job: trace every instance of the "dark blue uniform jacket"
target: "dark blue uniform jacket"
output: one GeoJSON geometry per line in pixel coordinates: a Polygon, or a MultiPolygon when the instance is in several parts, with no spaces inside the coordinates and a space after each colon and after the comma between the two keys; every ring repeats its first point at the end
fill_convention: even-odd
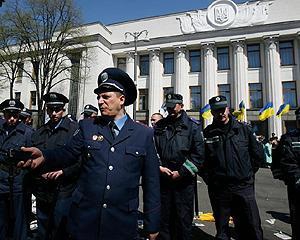
{"type": "MultiPolygon", "coordinates": [[[[9,133],[5,130],[7,130],[5,126],[5,121],[1,120],[0,125],[0,149],[6,151],[10,149],[19,149],[23,146],[31,146],[31,136],[33,132],[32,128],[27,126],[21,122],[9,133]]],[[[3,161],[5,161],[5,158],[1,153],[0,158],[0,193],[9,193],[8,174],[8,169],[3,165],[3,161]]],[[[15,174],[13,190],[15,193],[23,191],[23,181],[24,175],[26,170],[16,169],[15,174]]]]}
{"type": "Polygon", "coordinates": [[[95,120],[88,119],[81,121],[79,130],[74,133],[74,136],[66,146],[53,151],[47,150],[43,152],[46,159],[46,167],[51,168],[60,168],[72,164],[82,154],[84,158],[83,161],[82,172],[79,180],[77,189],[73,192],[73,202],[71,208],[70,231],[74,239],[91,240],[131,240],[135,238],[137,234],[137,218],[139,202],[139,187],[140,177],[142,177],[142,181],[144,205],[143,205],[145,217],[144,224],[145,231],[154,232],[159,231],[160,211],[159,161],[155,149],[153,139],[153,130],[135,122],[128,118],[116,139],[114,140],[106,121],[100,117],[95,120]]]}
{"type": "Polygon", "coordinates": [[[231,119],[226,133],[223,132],[214,122],[206,127],[203,132],[205,139],[205,150],[206,156],[204,166],[204,171],[203,178],[211,183],[223,183],[230,182],[234,183],[243,181],[252,182],[254,174],[258,169],[265,157],[262,144],[258,142],[250,126],[244,123],[239,122],[234,119],[231,119]]]}

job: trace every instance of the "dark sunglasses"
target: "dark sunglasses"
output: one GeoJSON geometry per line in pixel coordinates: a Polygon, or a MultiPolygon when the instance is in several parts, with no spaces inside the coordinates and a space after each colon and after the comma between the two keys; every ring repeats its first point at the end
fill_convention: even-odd
{"type": "Polygon", "coordinates": [[[63,109],[64,108],[59,106],[57,107],[47,107],[47,111],[51,112],[55,111],[56,113],[62,111],[63,109]]]}
{"type": "Polygon", "coordinates": [[[19,113],[17,112],[5,112],[5,117],[10,118],[12,117],[16,119],[17,118],[19,118],[19,113]]]}

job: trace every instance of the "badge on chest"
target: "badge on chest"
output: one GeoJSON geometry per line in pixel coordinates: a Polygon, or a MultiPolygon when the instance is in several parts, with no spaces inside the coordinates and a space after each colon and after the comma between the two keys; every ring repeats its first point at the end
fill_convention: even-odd
{"type": "Polygon", "coordinates": [[[93,135],[92,138],[93,142],[94,141],[102,142],[104,139],[103,135],[93,135]]]}

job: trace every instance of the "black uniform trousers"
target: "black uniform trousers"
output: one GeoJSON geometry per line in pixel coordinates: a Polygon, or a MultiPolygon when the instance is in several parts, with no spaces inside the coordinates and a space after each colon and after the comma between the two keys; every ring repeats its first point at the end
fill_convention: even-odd
{"type": "Polygon", "coordinates": [[[293,240],[300,240],[300,187],[296,188],[294,184],[288,184],[287,191],[288,189],[288,197],[290,212],[291,223],[293,240]]]}
{"type": "Polygon", "coordinates": [[[192,177],[185,177],[179,180],[173,181],[161,176],[161,227],[160,232],[158,238],[160,240],[192,240],[192,225],[194,214],[193,208],[194,206],[194,186],[195,182],[192,177]]]}
{"type": "Polygon", "coordinates": [[[263,234],[261,226],[261,222],[259,212],[255,198],[254,188],[254,184],[250,184],[240,184],[236,185],[228,184],[208,184],[208,190],[211,203],[215,220],[215,223],[217,232],[216,239],[221,240],[230,240],[229,221],[231,215],[234,221],[237,238],[235,239],[242,240],[263,240],[263,234]]]}

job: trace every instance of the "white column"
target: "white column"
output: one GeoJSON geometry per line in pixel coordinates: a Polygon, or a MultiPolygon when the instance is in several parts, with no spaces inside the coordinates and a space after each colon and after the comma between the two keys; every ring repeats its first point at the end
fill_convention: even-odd
{"type": "MultiPolygon", "coordinates": [[[[275,112],[277,111],[279,107],[282,103],[282,83],[280,77],[280,58],[278,50],[278,41],[277,37],[266,37],[265,40],[265,54],[266,62],[265,60],[266,67],[265,65],[266,73],[266,82],[265,86],[266,92],[266,96],[267,98],[265,103],[270,101],[274,103],[273,104],[275,112]]],[[[274,133],[280,137],[282,133],[282,126],[281,119],[273,116],[268,119],[269,127],[269,134],[274,133]]]]}
{"type": "MultiPolygon", "coordinates": [[[[134,79],[134,52],[127,52],[126,57],[126,71],[128,75],[132,78],[133,81],[134,79]]],[[[133,105],[131,105],[126,107],[126,112],[131,116],[129,117],[133,118],[133,105]]],[[[137,88],[138,90],[138,85],[137,88]]],[[[137,98],[138,100],[138,97],[137,98]]],[[[137,104],[137,101],[136,102],[137,104]]]]}
{"type": "MultiPolygon", "coordinates": [[[[202,96],[203,102],[203,106],[207,104],[208,104],[210,98],[217,95],[216,70],[217,72],[216,65],[216,61],[214,56],[214,52],[215,48],[214,43],[203,43],[202,46],[204,58],[203,75],[203,80],[202,89],[201,89],[203,97],[202,96]]],[[[212,122],[212,119],[208,119],[210,120],[205,120],[205,126],[212,122]]]]}
{"type": "Polygon", "coordinates": [[[149,96],[149,117],[154,113],[158,112],[162,104],[161,97],[161,76],[162,76],[161,72],[159,55],[160,53],[160,49],[150,49],[149,52],[150,69],[149,74],[149,92],[148,90],[149,96]]]}
{"type": "MultiPolygon", "coordinates": [[[[245,55],[245,45],[243,40],[234,40],[233,42],[232,40],[233,54],[233,94],[234,98],[233,99],[233,103],[232,107],[236,110],[239,109],[239,103],[243,100],[247,109],[247,100],[246,102],[247,96],[248,85],[247,82],[247,71],[245,55]]],[[[245,122],[246,120],[246,115],[245,117],[245,122]]]]}
{"type": "Polygon", "coordinates": [[[175,46],[175,81],[174,92],[182,95],[183,97],[183,102],[186,109],[190,109],[189,98],[189,88],[188,67],[188,61],[186,57],[186,47],[187,46],[184,45],[180,46],[175,46]]]}
{"type": "MultiPolygon", "coordinates": [[[[295,56],[297,56],[297,60],[296,63],[298,67],[297,66],[296,86],[297,96],[299,96],[300,90],[300,32],[299,30],[298,35],[296,39],[297,42],[296,47],[296,52],[295,56]]],[[[297,101],[297,106],[300,106],[300,98],[298,98],[297,101]]]]}

